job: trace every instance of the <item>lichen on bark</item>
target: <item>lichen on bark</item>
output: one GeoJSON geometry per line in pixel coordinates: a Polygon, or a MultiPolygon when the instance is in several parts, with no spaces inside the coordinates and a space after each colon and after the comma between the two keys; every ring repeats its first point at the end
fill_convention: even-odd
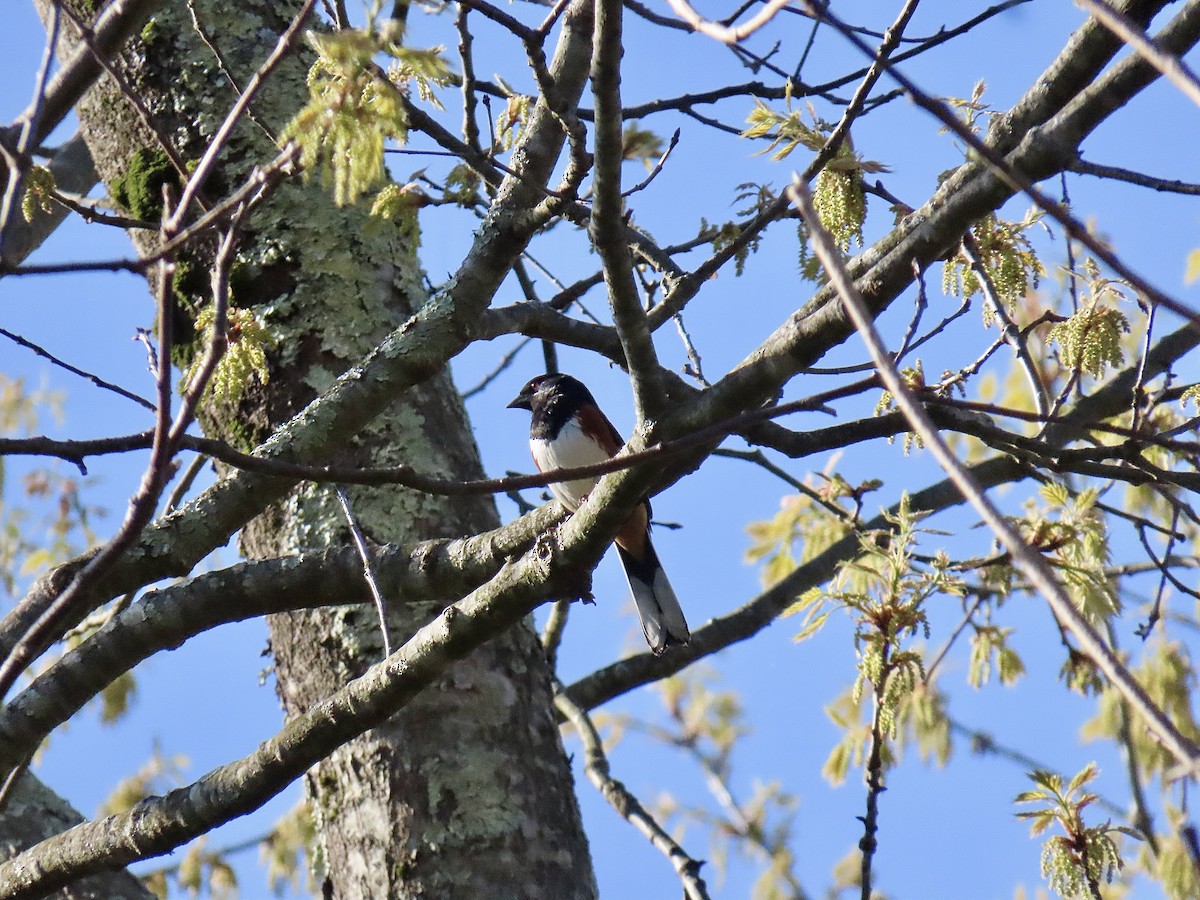
{"type": "MultiPolygon", "coordinates": [[[[517,896],[594,897],[595,887],[570,775],[553,714],[549,677],[536,636],[526,623],[497,638],[451,670],[394,719],[340,749],[313,769],[306,780],[320,832],[322,873],[337,896],[517,896]]],[[[316,181],[284,183],[249,219],[238,249],[235,303],[254,308],[271,333],[270,380],[247,391],[236,404],[210,404],[200,412],[204,430],[246,448],[261,442],[428,302],[418,259],[416,218],[369,225],[364,209],[335,207],[316,181]]],[[[164,136],[181,159],[197,159],[236,96],[211,52],[195,32],[185,4],[164,4],[149,30],[120,56],[119,67],[155,118],[152,134],[110,83],[92,91],[78,111],[85,136],[109,187],[136,180],[130,162],[137,150],[153,154],[164,136]]],[[[369,427],[346,439],[333,462],[362,465],[411,464],[455,477],[478,477],[482,471],[465,412],[447,372],[403,392],[369,427]]],[[[381,640],[370,607],[274,615],[269,621],[279,697],[289,715],[305,711],[379,659],[381,640]]],[[[469,534],[493,527],[499,519],[490,499],[430,497],[395,487],[353,490],[355,514],[370,538],[380,542],[469,534]]],[[[301,486],[244,529],[241,549],[255,558],[344,544],[348,533],[327,486],[301,486]]],[[[299,3],[197,1],[195,13],[242,84],[266,57],[299,3]]],[[[276,151],[257,124],[243,120],[204,191],[219,198],[276,151]]],[[[277,132],[303,101],[305,68],[297,59],[277,69],[253,104],[255,119],[277,132]]],[[[456,598],[449,595],[434,602],[390,598],[390,629],[398,641],[456,598]]],[[[185,257],[197,273],[206,270],[213,247],[202,243],[185,257]]],[[[152,249],[155,238],[146,237],[139,249],[152,249]]],[[[189,292],[204,300],[191,277],[189,292]]]]}

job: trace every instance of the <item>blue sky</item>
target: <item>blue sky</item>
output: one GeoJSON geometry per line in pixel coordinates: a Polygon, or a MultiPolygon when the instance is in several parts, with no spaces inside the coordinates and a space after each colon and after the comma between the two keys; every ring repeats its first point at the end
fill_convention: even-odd
{"type": "MultiPolygon", "coordinates": [[[[272,685],[261,682],[266,627],[254,622],[220,629],[139,666],[137,705],[119,728],[104,728],[89,713],[54,737],[39,774],[87,813],[160,742],[165,752],[187,754],[189,778],[248,751],[280,726],[272,685]]],[[[823,892],[831,867],[859,840],[864,788],[854,774],[836,790],[821,780],[820,767],[839,736],[823,709],[854,678],[850,623],[835,616],[819,638],[796,646],[789,619],[704,664],[719,686],[740,691],[752,732],[735,757],[735,790],[748,797],[756,781],[778,781],[796,797],[797,873],[812,894],[823,892]]],[[[1012,814],[1011,798],[1027,784],[1018,767],[974,756],[961,744],[948,769],[934,769],[910,758],[890,774],[883,799],[877,886],[893,898],[1009,898],[1016,883],[1037,886],[1040,849],[1012,814]]],[[[684,527],[659,531],[655,542],[694,627],[745,602],[759,590],[757,570],[744,564],[746,522],[772,516],[787,488],[767,474],[732,460],[714,459],[655,500],[655,517],[684,527]]],[[[1097,758],[1102,792],[1124,798],[1121,761],[1105,747],[1082,745],[1077,728],[1093,708],[1058,688],[1059,643],[1050,615],[1039,601],[1019,597],[1005,608],[1030,674],[1015,689],[965,687],[965,650],[952,655],[941,674],[955,717],[1070,774],[1097,758]]],[[[0,280],[0,324],[101,376],[145,394],[152,389],[141,346],[129,339],[153,314],[144,283],[131,275],[94,275],[0,280]]],[[[931,94],[966,97],[980,77],[988,82],[987,100],[1001,110],[1019,97],[1083,18],[1071,4],[1036,0],[903,67],[931,94]]],[[[781,186],[806,156],[772,164],[745,141],[713,138],[681,117],[645,123],[664,135],[683,124],[684,138],[652,188],[635,200],[636,221],[666,244],[692,235],[700,219],[734,218],[736,185],[752,180],[781,186]]],[[[785,224],[771,231],[741,279],[727,271],[705,288],[686,313],[689,328],[713,380],[742,358],[811,291],[796,275],[794,230],[785,224]]],[[[1184,255],[1196,245],[1196,211],[1183,199],[1073,176],[1068,183],[1077,214],[1113,240],[1126,261],[1175,296],[1197,306],[1196,288],[1183,285],[1184,255]]],[[[1194,179],[1197,112],[1166,85],[1156,85],[1084,144],[1084,157],[1172,178],[1194,179]]],[[[888,164],[887,189],[914,205],[926,199],[941,172],[961,162],[961,152],[932,119],[902,99],[864,118],[853,132],[859,154],[888,164]]],[[[630,21],[623,98],[629,104],[753,77],[705,37],[650,31],[630,21]]],[[[677,897],[679,887],[666,861],[608,808],[580,775],[578,787],[604,897],[677,897]]],[[[607,557],[596,574],[597,605],[574,609],[561,658],[562,680],[570,682],[641,644],[616,562],[607,557]]],[[[149,425],[146,412],[50,367],[17,346],[0,345],[0,371],[67,392],[65,422],[45,421],[46,434],[82,436],[132,432],[149,425]]],[[[525,380],[540,370],[540,351],[531,346],[492,387],[468,403],[487,472],[529,471],[525,417],[503,407],[525,380]]],[[[611,753],[613,773],[646,801],[668,791],[687,803],[708,804],[701,773],[670,751],[632,734],[611,753]]],[[[10,4],[0,43],[8,77],[0,80],[0,120],[9,121],[28,103],[43,39],[29,4],[10,4]]],[[[867,500],[870,510],[937,479],[929,459],[880,442],[847,453],[835,466],[851,481],[881,476],[886,486],[867,500]]],[[[423,261],[435,285],[455,269],[471,238],[471,224],[460,211],[438,206],[422,212],[423,261]]],[[[620,429],[628,434],[632,414],[624,375],[579,351],[561,350],[561,367],[588,382],[620,429]]],[[[63,227],[37,255],[40,261],[129,255],[121,233],[75,221],[63,227]]],[[[141,473],[142,458],[94,462],[89,500],[109,506],[111,528],[141,473]]],[[[580,231],[564,228],[532,250],[567,283],[596,269],[580,231]]],[[[973,315],[928,350],[926,372],[963,363],[962,342],[982,348],[989,340],[973,315]]],[[[818,82],[860,65],[853,49],[824,33],[804,78],[818,82]]],[[[500,72],[518,88],[525,87],[516,42],[478,40],[480,75],[500,72]]],[[[209,839],[221,847],[262,832],[299,795],[295,786],[263,812],[230,824],[209,839]]],[[[473,386],[515,340],[471,347],[454,365],[459,386],[473,386]]],[[[908,30],[918,36],[973,13],[981,4],[928,3],[908,30]]],[[[723,884],[709,873],[715,897],[746,897],[758,866],[736,861],[723,884]]],[[[790,16],[750,44],[764,53],[777,38],[792,50],[808,35],[801,19],[790,16]]],[[[454,43],[447,18],[414,14],[412,44],[454,43]]],[[[605,709],[647,718],[662,707],[654,691],[644,688],[605,709]]],[[[960,614],[948,598],[932,608],[933,646],[940,645],[960,614]]],[[[889,22],[895,4],[871,1],[846,12],[879,29],[889,22]]],[[[657,340],[665,362],[678,367],[686,357],[672,329],[657,340]]],[[[242,857],[243,897],[263,894],[250,852],[242,857]]],[[[891,226],[891,214],[872,199],[867,243],[891,226]]],[[[859,363],[866,356],[852,339],[821,364],[859,363]]],[[[723,120],[739,126],[751,104],[740,100],[718,107],[723,120]]],[[[967,532],[975,520],[961,511],[936,521],[937,527],[967,532]]],[[[402,181],[429,160],[399,156],[392,167],[402,181]]],[[[783,465],[798,478],[831,462],[817,458],[783,465]]],[[[790,396],[802,396],[827,385],[817,376],[797,379],[790,396]]],[[[1049,265],[1061,259],[1063,242],[1038,239],[1049,265]]],[[[910,309],[903,300],[881,323],[895,329],[910,309]]],[[[684,844],[694,857],[709,851],[693,828],[684,844]]],[[[1133,646],[1134,615],[1118,624],[1122,645],[1133,646]]],[[[787,419],[795,428],[826,425],[827,416],[787,419]]],[[[518,302],[520,290],[510,281],[496,303],[518,302]]],[[[1000,493],[1006,511],[1017,512],[1022,494],[1000,493]]],[[[932,316],[953,308],[934,291],[932,316]]],[[[603,298],[597,293],[584,302],[603,316],[603,298]]],[[[1029,205],[1016,201],[1005,212],[1017,219],[1029,205]]],[[[644,174],[633,164],[625,172],[631,184],[644,174]]],[[[460,117],[453,105],[442,120],[454,126],[460,117]]],[[[864,412],[849,405],[838,410],[845,419],[864,412]]],[[[503,516],[515,515],[511,502],[498,499],[503,516]]],[[[216,562],[232,562],[236,551],[227,547],[216,562]]],[[[1135,896],[1157,896],[1142,883],[1135,896]]]]}

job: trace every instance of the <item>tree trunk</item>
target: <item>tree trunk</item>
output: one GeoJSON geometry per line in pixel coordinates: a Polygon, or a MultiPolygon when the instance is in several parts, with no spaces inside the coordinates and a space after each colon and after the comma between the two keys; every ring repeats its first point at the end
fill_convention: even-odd
{"type": "MultiPolygon", "coordinates": [[[[553,715],[549,672],[532,626],[524,622],[457,665],[398,716],[338,751],[311,771],[306,781],[319,831],[318,863],[326,897],[594,897],[596,891],[569,768],[553,715]]],[[[234,406],[209,405],[202,417],[206,431],[248,449],[261,441],[427,301],[417,255],[416,221],[370,224],[360,209],[336,209],[317,179],[307,185],[287,183],[250,220],[232,276],[234,306],[254,309],[272,332],[271,379],[234,406]]],[[[153,134],[109,79],[90,92],[78,109],[83,133],[109,190],[130,172],[130,159],[141,148],[157,154],[165,137],[183,160],[196,160],[237,94],[193,26],[185,3],[169,3],[125,51],[118,66],[153,115],[153,134]]],[[[375,613],[367,606],[274,616],[269,624],[279,694],[289,716],[308,709],[381,658],[382,644],[375,613]]],[[[338,463],[369,465],[411,464],[447,477],[479,477],[481,465],[460,398],[445,372],[398,397],[391,409],[346,445],[338,463]]],[[[498,524],[490,499],[431,497],[398,488],[352,490],[353,510],[371,539],[384,542],[473,533],[498,524]]],[[[303,485],[244,530],[242,548],[250,557],[276,556],[344,542],[349,536],[331,487],[303,485]]],[[[240,87],[244,86],[300,4],[292,2],[195,2],[199,21],[240,87]]],[[[276,133],[306,99],[304,64],[289,59],[273,74],[252,107],[255,119],[276,133]]],[[[220,197],[275,152],[260,125],[243,120],[206,192],[220,197]]],[[[173,281],[186,342],[192,314],[208,300],[207,259],[203,250],[181,255],[173,281]]],[[[423,604],[390,597],[392,642],[400,642],[456,597],[423,604]]],[[[184,342],[178,357],[195,351],[184,342]]]]}
{"type": "MultiPolygon", "coordinates": [[[[54,793],[33,774],[25,771],[5,802],[0,820],[0,860],[7,860],[38,843],[83,821],[84,817],[54,793]]],[[[58,900],[154,900],[154,896],[138,878],[126,871],[112,871],[83,878],[52,895],[58,900]]]]}

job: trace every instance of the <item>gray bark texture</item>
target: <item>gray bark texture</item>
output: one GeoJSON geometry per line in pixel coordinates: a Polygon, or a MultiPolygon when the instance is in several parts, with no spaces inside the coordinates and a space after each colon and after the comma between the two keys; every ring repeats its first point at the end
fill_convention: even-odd
{"type": "MultiPolygon", "coordinates": [[[[388,722],[340,749],[307,773],[306,784],[318,825],[320,880],[326,897],[594,897],[596,889],[569,766],[555,725],[548,668],[532,625],[525,621],[450,668],[443,678],[388,722]]],[[[233,407],[209,408],[202,418],[206,431],[248,448],[263,440],[428,301],[417,257],[416,221],[369,224],[362,210],[337,208],[316,180],[286,184],[250,221],[233,274],[233,305],[257,310],[274,337],[270,382],[233,407]]],[[[107,78],[79,105],[80,129],[109,188],[126,175],[135,150],[155,151],[167,139],[181,159],[196,160],[237,95],[180,2],[165,5],[118,59],[118,68],[151,113],[151,129],[107,78]]],[[[381,659],[382,643],[374,609],[358,606],[275,615],[269,618],[279,696],[289,717],[308,710],[381,659]]],[[[459,395],[445,371],[398,395],[392,407],[346,444],[335,462],[360,465],[414,464],[450,478],[480,477],[478,454],[459,395]]],[[[439,498],[393,487],[352,490],[353,509],[369,538],[380,543],[472,534],[498,525],[491,498],[439,498]]],[[[242,550],[254,559],[348,544],[349,532],[329,486],[300,486],[242,533],[242,550]]],[[[195,2],[197,16],[241,87],[265,58],[299,6],[298,2],[195,2]]],[[[276,133],[306,99],[304,62],[292,59],[275,71],[253,106],[254,118],[276,133]]],[[[208,186],[215,197],[239,183],[276,152],[259,124],[244,121],[208,186]]],[[[207,299],[207,252],[202,247],[179,258],[174,285],[179,301],[180,362],[188,361],[191,316],[207,299]]],[[[397,644],[458,597],[407,602],[402,596],[389,598],[392,641],[397,644]]]]}
{"type": "MultiPolygon", "coordinates": [[[[18,780],[5,805],[0,823],[0,859],[9,859],[46,838],[84,821],[82,816],[32,774],[25,773],[18,780]]],[[[151,900],[154,896],[139,879],[126,871],[110,871],[80,879],[52,894],[60,900],[151,900]]]]}

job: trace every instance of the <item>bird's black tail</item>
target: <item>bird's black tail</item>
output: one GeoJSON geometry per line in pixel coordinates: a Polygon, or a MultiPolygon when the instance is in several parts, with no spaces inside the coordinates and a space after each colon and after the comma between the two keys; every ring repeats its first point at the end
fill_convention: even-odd
{"type": "Polygon", "coordinates": [[[690,632],[680,604],[651,544],[647,538],[644,558],[640,560],[621,547],[617,547],[618,555],[627,578],[647,642],[652,652],[659,656],[671,645],[688,643],[690,632]]]}

